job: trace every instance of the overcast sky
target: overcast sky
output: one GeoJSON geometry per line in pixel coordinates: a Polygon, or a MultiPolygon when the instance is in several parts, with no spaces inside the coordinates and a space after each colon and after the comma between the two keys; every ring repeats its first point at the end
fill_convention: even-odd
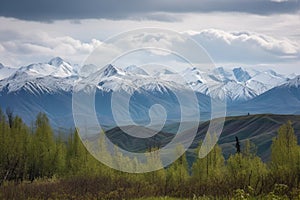
{"type": "Polygon", "coordinates": [[[166,28],[181,32],[191,37],[204,47],[218,66],[234,67],[239,66],[274,68],[282,72],[298,72],[300,61],[300,2],[296,0],[225,0],[221,1],[211,0],[180,0],[153,0],[149,1],[143,0],[112,0],[108,1],[98,0],[89,0],[85,1],[73,0],[60,1],[56,0],[47,1],[39,0],[20,1],[14,0],[2,0],[0,8],[0,62],[9,66],[17,67],[35,62],[44,62],[55,56],[59,56],[73,63],[83,63],[85,58],[104,40],[113,35],[136,28],[151,27],[166,28]]]}

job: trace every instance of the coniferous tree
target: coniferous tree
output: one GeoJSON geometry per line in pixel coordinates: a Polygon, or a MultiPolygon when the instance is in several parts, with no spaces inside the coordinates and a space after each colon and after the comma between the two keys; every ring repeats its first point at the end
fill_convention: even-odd
{"type": "Polygon", "coordinates": [[[10,128],[12,128],[13,122],[13,110],[9,107],[7,107],[6,110],[6,115],[7,115],[10,128]]]}
{"type": "Polygon", "coordinates": [[[237,136],[235,137],[236,141],[236,152],[239,153],[241,152],[241,148],[239,140],[237,136]]]}

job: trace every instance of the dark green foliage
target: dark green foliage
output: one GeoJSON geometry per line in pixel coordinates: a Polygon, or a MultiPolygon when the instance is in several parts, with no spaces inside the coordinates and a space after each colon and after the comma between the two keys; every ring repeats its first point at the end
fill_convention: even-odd
{"type": "Polygon", "coordinates": [[[241,152],[240,147],[240,143],[238,137],[237,136],[235,137],[236,141],[236,152],[239,153],[241,152]]]}

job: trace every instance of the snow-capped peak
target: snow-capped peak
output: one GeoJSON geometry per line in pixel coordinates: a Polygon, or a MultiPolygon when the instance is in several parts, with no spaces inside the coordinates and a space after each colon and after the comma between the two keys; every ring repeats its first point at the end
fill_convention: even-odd
{"type": "Polygon", "coordinates": [[[189,68],[185,69],[182,73],[183,77],[189,82],[198,82],[200,81],[202,83],[206,81],[204,81],[203,72],[198,69],[194,67],[193,68],[189,68]]]}
{"type": "Polygon", "coordinates": [[[54,57],[56,58],[52,58],[48,63],[48,64],[53,66],[57,66],[57,67],[63,64],[64,64],[65,61],[61,58],[59,57],[54,57]]]}
{"type": "Polygon", "coordinates": [[[80,66],[78,72],[79,76],[84,77],[86,77],[98,71],[98,67],[96,65],[92,64],[85,64],[87,65],[83,65],[81,68],[80,66]]]}
{"type": "Polygon", "coordinates": [[[268,73],[274,76],[281,77],[283,76],[279,74],[278,74],[274,71],[270,69],[271,70],[266,70],[265,73],[268,73]]]}
{"type": "Polygon", "coordinates": [[[157,77],[163,75],[165,75],[176,74],[170,70],[166,69],[162,69],[160,70],[155,72],[154,75],[155,76],[157,77]]]}
{"type": "Polygon", "coordinates": [[[1,63],[0,64],[0,80],[7,78],[12,75],[12,74],[16,72],[17,69],[16,68],[12,68],[5,66],[1,63]]]}
{"type": "Polygon", "coordinates": [[[135,65],[131,65],[125,68],[125,72],[133,73],[136,74],[145,75],[149,75],[146,71],[139,67],[135,65]]]}
{"type": "Polygon", "coordinates": [[[243,69],[240,67],[238,68],[234,68],[233,71],[235,77],[238,82],[245,82],[251,79],[251,77],[248,72],[243,69]]]}
{"type": "Polygon", "coordinates": [[[64,73],[69,76],[70,75],[74,74],[74,70],[70,63],[69,63],[65,61],[61,58],[60,57],[56,57],[52,59],[48,62],[49,65],[57,67],[59,71],[60,70],[63,74],[64,73]]]}
{"type": "Polygon", "coordinates": [[[288,79],[292,79],[298,76],[296,75],[298,74],[293,73],[288,75],[287,76],[288,79]]]}
{"type": "Polygon", "coordinates": [[[131,94],[137,88],[154,91],[163,91],[164,86],[171,88],[190,87],[200,93],[210,95],[214,98],[219,98],[223,97],[223,91],[226,91],[226,99],[233,101],[244,101],[252,98],[285,83],[292,87],[294,86],[299,87],[300,83],[300,76],[295,77],[291,75],[293,79],[270,70],[262,71],[256,71],[252,69],[244,69],[240,67],[231,69],[220,67],[206,72],[196,68],[187,68],[179,73],[172,72],[172,68],[164,68],[160,66],[153,65],[145,66],[143,68],[133,65],[123,68],[110,64],[101,69],[92,64],[83,66],[80,68],[73,66],[59,57],[55,57],[48,62],[32,64],[21,68],[17,70],[13,68],[6,67],[0,64],[0,89],[6,87],[10,90],[16,90],[28,84],[37,85],[45,91],[56,91],[60,88],[65,88],[64,91],[70,91],[72,87],[71,81],[79,80],[83,79],[83,88],[86,85],[92,85],[102,90],[114,91],[119,90],[124,90],[131,94]]]}
{"type": "Polygon", "coordinates": [[[103,74],[103,76],[108,77],[113,76],[117,74],[125,75],[123,74],[125,74],[123,70],[116,67],[110,64],[104,69],[103,74]]]}
{"type": "Polygon", "coordinates": [[[16,71],[16,72],[13,76],[19,75],[18,76],[23,74],[35,77],[43,77],[51,75],[51,76],[58,77],[68,77],[73,75],[76,74],[76,73],[73,68],[69,63],[58,57],[52,59],[47,63],[43,63],[31,64],[27,66],[22,67],[16,71]]]}
{"type": "Polygon", "coordinates": [[[234,80],[234,78],[232,74],[232,71],[228,71],[226,70],[222,67],[218,67],[212,70],[213,73],[211,75],[210,73],[210,77],[218,81],[219,81],[223,82],[222,81],[226,82],[229,81],[234,80]]]}
{"type": "Polygon", "coordinates": [[[298,87],[296,88],[300,87],[300,75],[298,76],[294,77],[296,78],[291,79],[285,84],[282,86],[294,87],[298,87]]]}

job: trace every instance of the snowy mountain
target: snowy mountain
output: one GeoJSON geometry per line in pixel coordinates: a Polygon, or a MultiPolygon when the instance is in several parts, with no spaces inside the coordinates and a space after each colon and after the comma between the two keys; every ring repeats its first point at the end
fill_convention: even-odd
{"type": "MultiPolygon", "coordinates": [[[[289,78],[279,74],[271,70],[267,70],[259,73],[254,76],[246,82],[246,86],[256,91],[258,95],[263,93],[269,90],[286,82],[289,78]]],[[[294,77],[289,76],[292,78],[294,77]]]]}
{"type": "Polygon", "coordinates": [[[1,62],[0,64],[0,80],[1,80],[8,77],[14,73],[16,73],[14,72],[18,69],[16,68],[12,68],[4,66],[1,62]]]}
{"type": "Polygon", "coordinates": [[[98,71],[98,67],[96,65],[90,64],[86,64],[88,65],[85,65],[81,67],[79,67],[78,74],[81,77],[86,77],[98,71]]]}
{"type": "MultiPolygon", "coordinates": [[[[124,92],[131,96],[131,116],[135,121],[149,122],[149,108],[156,103],[162,104],[167,112],[167,120],[172,121],[179,120],[181,109],[175,93],[184,94],[192,88],[197,96],[202,120],[210,118],[210,98],[217,99],[226,99],[228,103],[228,111],[229,115],[243,114],[249,112],[261,113],[266,112],[277,113],[295,113],[299,104],[299,78],[295,75],[283,76],[271,70],[259,71],[240,68],[227,69],[220,67],[208,72],[202,71],[196,68],[188,68],[177,74],[169,69],[156,67],[148,69],[133,65],[123,68],[111,65],[99,70],[97,66],[90,64],[80,67],[69,63],[60,58],[56,57],[45,63],[37,63],[12,70],[9,74],[0,79],[0,104],[2,108],[10,107],[14,108],[15,113],[23,116],[26,122],[30,123],[38,112],[43,112],[47,113],[52,123],[57,126],[73,126],[72,111],[72,94],[73,90],[89,93],[92,88],[96,88],[96,109],[98,116],[104,124],[114,124],[111,106],[111,96],[113,92],[124,92]],[[61,119],[65,119],[66,122],[61,124],[61,119]],[[73,84],[78,83],[75,89],[73,84]],[[292,102],[291,107],[287,102],[292,102]]],[[[0,65],[0,73],[2,77],[2,70],[9,68],[0,65]]]]}
{"type": "Polygon", "coordinates": [[[295,78],[289,80],[285,83],[279,86],[275,87],[260,95],[246,102],[241,103],[236,105],[230,109],[232,113],[244,112],[244,113],[248,112],[253,113],[262,113],[285,114],[300,114],[300,76],[296,76],[295,78]]]}
{"type": "Polygon", "coordinates": [[[226,100],[230,102],[235,101],[244,101],[252,98],[258,95],[257,94],[256,91],[249,88],[245,86],[245,83],[236,82],[233,72],[229,72],[224,70],[223,68],[219,68],[215,69],[212,73],[206,73],[202,72],[195,68],[191,69],[188,69],[183,72],[183,76],[184,76],[186,80],[189,80],[188,84],[196,91],[209,96],[216,99],[220,99],[224,100],[224,92],[226,100]]]}
{"type": "Polygon", "coordinates": [[[146,71],[139,67],[135,65],[131,65],[125,68],[125,70],[126,72],[135,74],[144,75],[149,75],[146,71]]]}
{"type": "MultiPolygon", "coordinates": [[[[59,58],[54,58],[50,62],[44,63],[32,64],[28,66],[22,67],[9,77],[0,81],[0,104],[2,108],[11,107],[17,115],[21,115],[27,123],[31,123],[39,112],[44,112],[48,115],[51,122],[55,127],[69,127],[74,126],[72,115],[72,98],[73,86],[76,81],[83,80],[82,90],[88,93],[90,86],[97,86],[96,98],[98,103],[96,107],[98,116],[104,124],[114,124],[110,103],[111,92],[122,91],[132,95],[131,108],[132,106],[132,118],[136,121],[142,122],[149,121],[149,108],[158,102],[164,106],[168,113],[168,121],[180,119],[180,114],[181,108],[174,93],[179,91],[184,93],[188,87],[184,85],[150,76],[143,73],[134,75],[133,70],[129,72],[112,65],[109,65],[99,71],[94,72],[84,78],[72,68],[70,64],[59,58]]],[[[201,98],[202,114],[209,113],[210,107],[210,98],[199,93],[197,97],[201,98]]],[[[86,66],[90,70],[90,66],[86,66]]]]}
{"type": "Polygon", "coordinates": [[[294,88],[294,89],[298,88],[296,89],[300,88],[300,76],[296,76],[296,77],[292,79],[287,81],[287,83],[285,83],[279,87],[283,88],[285,87],[288,88],[294,88]]]}
{"type": "Polygon", "coordinates": [[[42,77],[52,75],[50,76],[59,77],[67,77],[73,75],[77,74],[76,73],[74,69],[71,65],[60,58],[58,57],[57,57],[52,59],[47,63],[42,63],[32,64],[21,68],[17,70],[18,75],[19,74],[26,74],[33,77],[42,77]]]}
{"type": "Polygon", "coordinates": [[[241,68],[234,68],[233,71],[235,77],[238,82],[245,82],[251,79],[251,77],[247,71],[246,71],[240,67],[241,68]]]}
{"type": "Polygon", "coordinates": [[[8,93],[18,92],[22,90],[35,95],[46,94],[54,94],[62,91],[67,92],[71,92],[75,81],[77,78],[76,76],[64,77],[63,78],[51,76],[52,75],[37,78],[23,73],[24,74],[15,73],[14,75],[6,79],[0,81],[0,89],[2,92],[5,91],[8,93]]]}
{"type": "MultiPolygon", "coordinates": [[[[9,92],[13,92],[23,87],[27,88],[28,91],[36,91],[31,87],[38,87],[37,91],[43,92],[68,91],[72,90],[73,81],[86,77],[88,82],[93,76],[98,76],[99,86],[103,91],[116,90],[122,87],[130,93],[139,88],[143,85],[144,89],[153,89],[162,88],[166,86],[174,88],[187,87],[191,87],[197,92],[210,96],[216,99],[225,99],[229,102],[239,102],[249,100],[285,82],[289,79],[271,70],[260,72],[253,70],[246,70],[240,67],[230,70],[220,67],[215,69],[210,72],[203,72],[196,68],[189,68],[182,71],[182,73],[176,73],[170,70],[156,67],[152,69],[146,69],[133,65],[124,68],[120,68],[110,65],[103,69],[99,72],[97,66],[91,64],[80,67],[75,67],[69,63],[58,57],[56,57],[45,63],[32,64],[18,69],[11,73],[9,77],[1,78],[0,85],[0,91],[6,88],[9,92]],[[223,94],[225,91],[225,98],[223,94]]],[[[7,69],[4,67],[0,67],[0,70],[7,69]]]]}
{"type": "Polygon", "coordinates": [[[189,88],[184,85],[174,82],[175,81],[166,80],[148,75],[142,71],[139,68],[130,66],[130,70],[127,68],[124,70],[112,65],[108,65],[108,66],[86,78],[83,82],[84,83],[83,87],[87,87],[91,85],[97,85],[98,90],[109,91],[119,91],[123,90],[129,94],[133,94],[135,91],[142,92],[140,91],[157,92],[163,93],[169,90],[174,91],[189,88]],[[133,73],[134,70],[140,73],[133,73]]]}
{"type": "Polygon", "coordinates": [[[17,92],[23,90],[36,95],[43,93],[54,93],[58,92],[63,91],[67,92],[72,91],[73,84],[78,77],[70,64],[58,57],[51,60],[47,63],[32,64],[18,69],[10,76],[0,81],[0,91],[5,91],[8,93],[17,92]]]}
{"type": "Polygon", "coordinates": [[[55,58],[46,63],[33,64],[19,68],[13,73],[10,76],[0,80],[0,108],[5,109],[8,107],[12,108],[15,114],[21,116],[24,121],[29,124],[35,120],[35,116],[40,112],[43,112],[47,114],[51,122],[54,127],[70,127],[74,126],[72,116],[72,91],[74,83],[78,78],[73,66],[59,58],[55,58]]]}
{"type": "MultiPolygon", "coordinates": [[[[124,70],[112,65],[108,65],[108,66],[84,79],[78,83],[74,89],[76,93],[87,97],[90,93],[96,89],[95,103],[96,101],[96,111],[101,122],[106,122],[115,123],[112,109],[118,110],[122,125],[129,125],[128,116],[128,111],[125,105],[126,100],[124,99],[126,95],[130,97],[130,118],[135,122],[139,124],[146,124],[150,123],[149,110],[153,105],[158,104],[162,105],[164,107],[166,114],[166,123],[177,121],[181,119],[181,109],[189,111],[185,115],[192,119],[196,117],[194,108],[199,106],[201,111],[197,112],[202,115],[202,119],[204,115],[208,119],[210,115],[210,97],[200,93],[196,94],[197,101],[194,102],[190,100],[189,92],[192,92],[190,87],[175,82],[171,80],[167,80],[143,74],[134,74],[126,68],[124,70]],[[116,101],[123,102],[121,105],[111,105],[112,101],[111,98],[113,93],[116,94],[121,94],[116,101]],[[184,100],[180,103],[178,98],[180,95],[184,100]]],[[[157,115],[164,115],[159,111],[155,111],[157,115]]],[[[156,122],[161,123],[162,121],[156,122]]]]}
{"type": "Polygon", "coordinates": [[[272,88],[277,86],[287,81],[288,78],[278,74],[271,70],[267,71],[260,72],[253,70],[248,71],[242,68],[235,68],[231,70],[226,70],[221,67],[215,69],[210,73],[206,73],[202,72],[195,68],[189,69],[186,70],[182,73],[186,80],[189,80],[189,84],[194,90],[210,96],[213,98],[223,98],[222,92],[225,92],[225,97],[228,102],[237,102],[246,101],[251,99],[267,91],[272,88]]]}

